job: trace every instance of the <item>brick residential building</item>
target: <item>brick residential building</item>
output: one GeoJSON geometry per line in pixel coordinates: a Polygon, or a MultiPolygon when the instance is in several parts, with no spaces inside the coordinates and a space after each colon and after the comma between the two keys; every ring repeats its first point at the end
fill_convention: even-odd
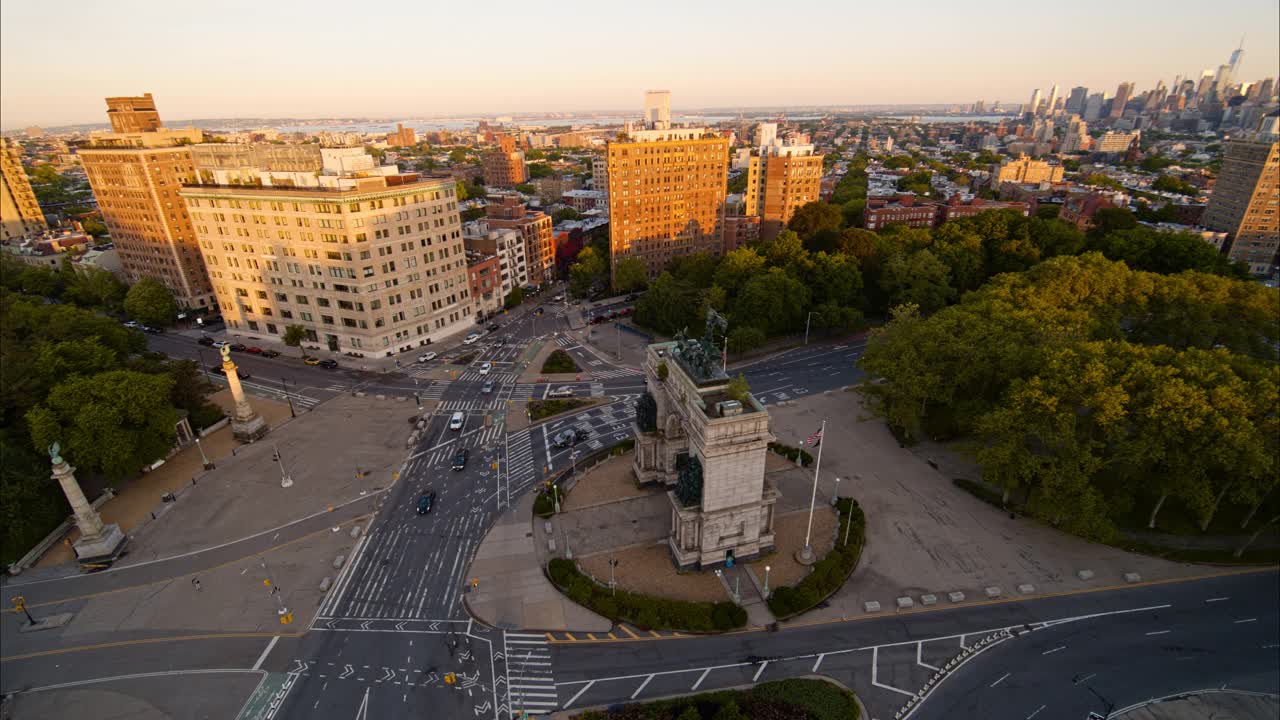
{"type": "Polygon", "coordinates": [[[527,181],[528,175],[523,152],[517,149],[514,137],[504,135],[498,137],[498,148],[482,153],[483,176],[487,186],[502,188],[512,188],[527,181]]]}
{"type": "Polygon", "coordinates": [[[1112,197],[1112,196],[1100,193],[1071,193],[1065,199],[1058,218],[1072,224],[1082,231],[1087,231],[1092,227],[1094,214],[1100,209],[1118,207],[1112,197]]]}
{"type": "Polygon", "coordinates": [[[1033,212],[1033,205],[1027,202],[1013,201],[993,201],[976,198],[964,202],[958,195],[945,202],[917,198],[910,194],[894,197],[872,197],[868,199],[864,212],[864,225],[867,230],[878,231],[891,224],[901,224],[914,228],[933,228],[949,221],[977,215],[983,212],[998,210],[1014,210],[1027,217],[1033,212]]]}
{"type": "Polygon", "coordinates": [[[758,155],[751,155],[745,197],[745,215],[759,216],[761,220],[760,237],[770,241],[785,227],[798,207],[820,199],[824,156],[814,153],[814,145],[787,145],[775,138],[771,144],[761,147],[758,155]]]}
{"type": "Polygon", "coordinates": [[[760,216],[735,215],[725,216],[724,233],[724,245],[723,252],[727,253],[731,251],[744,246],[759,239],[760,235],[761,220],[760,216]]]}
{"type": "Polygon", "coordinates": [[[1280,250],[1280,143],[1233,140],[1226,145],[1222,167],[1203,216],[1203,223],[1208,229],[1230,233],[1228,255],[1232,260],[1247,263],[1255,276],[1276,273],[1278,262],[1277,255],[1280,250]]]}
{"type": "Polygon", "coordinates": [[[417,144],[416,133],[413,128],[405,128],[401,123],[397,123],[397,128],[396,132],[389,134],[386,140],[387,144],[393,147],[411,147],[417,144]]]}
{"type": "Polygon", "coordinates": [[[17,143],[0,137],[0,242],[20,238],[29,234],[43,232],[47,227],[47,222],[34,194],[31,184],[22,163],[22,149],[17,143]]]}
{"type": "Polygon", "coordinates": [[[1023,154],[1016,159],[1004,159],[998,164],[990,165],[990,186],[997,189],[1003,182],[1022,183],[1037,183],[1046,182],[1055,183],[1063,180],[1064,167],[1060,165],[1053,165],[1047,162],[1034,160],[1023,154]]]}
{"type": "Polygon", "coordinates": [[[502,291],[501,262],[496,254],[485,255],[480,253],[467,252],[467,268],[474,311],[477,319],[488,318],[502,309],[505,297],[502,291]]]}
{"type": "Polygon", "coordinates": [[[518,195],[509,193],[495,193],[488,197],[486,223],[491,230],[512,229],[518,231],[525,244],[525,259],[528,271],[528,282],[538,286],[555,280],[555,248],[553,234],[553,222],[550,216],[541,211],[528,209],[518,195]]]}

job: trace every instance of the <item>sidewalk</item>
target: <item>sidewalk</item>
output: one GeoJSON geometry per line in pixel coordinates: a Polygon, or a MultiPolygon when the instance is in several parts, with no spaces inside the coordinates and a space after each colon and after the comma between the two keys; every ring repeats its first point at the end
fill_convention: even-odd
{"type": "Polygon", "coordinates": [[[467,574],[479,580],[479,585],[464,598],[469,612],[481,622],[501,628],[590,632],[609,632],[613,622],[578,605],[559,592],[544,575],[538,542],[545,548],[546,540],[541,530],[541,521],[532,517],[534,493],[527,493],[512,510],[504,513],[486,535],[467,574]]]}

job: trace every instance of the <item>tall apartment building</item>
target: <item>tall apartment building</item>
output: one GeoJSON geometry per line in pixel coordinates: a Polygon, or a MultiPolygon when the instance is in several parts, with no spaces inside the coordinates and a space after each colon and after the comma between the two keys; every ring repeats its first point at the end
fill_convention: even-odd
{"type": "Polygon", "coordinates": [[[824,156],[814,153],[814,145],[785,145],[775,137],[771,143],[759,149],[760,154],[751,156],[745,196],[745,215],[761,217],[760,237],[771,241],[785,226],[798,207],[819,200],[824,156]]]}
{"type": "Polygon", "coordinates": [[[411,147],[417,144],[416,133],[413,128],[405,128],[402,123],[396,123],[397,131],[386,136],[388,145],[395,147],[411,147]]]}
{"type": "Polygon", "coordinates": [[[1132,144],[1140,139],[1141,131],[1125,132],[1114,132],[1108,131],[1098,138],[1094,144],[1094,151],[1100,153],[1119,154],[1128,152],[1132,144]]]}
{"type": "Polygon", "coordinates": [[[1233,260],[1247,263],[1252,273],[1262,275],[1276,272],[1280,245],[1280,143],[1234,140],[1227,143],[1222,167],[1208,202],[1202,222],[1208,229],[1229,233],[1231,238],[1228,256],[1233,260]]]}
{"type": "Polygon", "coordinates": [[[1059,153],[1075,153],[1090,150],[1092,140],[1088,132],[1088,125],[1077,115],[1071,115],[1063,138],[1059,147],[1059,153]]]}
{"type": "Polygon", "coordinates": [[[499,147],[482,153],[482,161],[485,184],[492,187],[511,188],[527,181],[528,177],[524,153],[517,149],[514,137],[503,135],[498,138],[499,147]]]}
{"type": "MultiPolygon", "coordinates": [[[[611,274],[622,258],[637,257],[644,261],[650,277],[658,275],[672,258],[700,252],[718,255],[722,252],[728,165],[728,139],[711,134],[704,128],[651,128],[631,132],[626,140],[611,142],[608,146],[608,196],[610,215],[611,274]]],[[[669,123],[669,97],[667,93],[665,119],[662,104],[645,115],[657,118],[654,125],[669,123]]],[[[652,93],[646,93],[647,107],[652,93]]]]}
{"type": "Polygon", "coordinates": [[[671,125],[670,92],[666,90],[649,90],[645,92],[644,119],[645,124],[648,129],[656,130],[669,129],[671,125]]]}
{"type": "Polygon", "coordinates": [[[1122,116],[1126,105],[1133,92],[1134,86],[1133,82],[1123,82],[1118,85],[1116,96],[1112,101],[1112,103],[1108,117],[1113,120],[1118,119],[1122,116]]]}
{"type": "Polygon", "coordinates": [[[593,189],[605,193],[607,201],[608,183],[608,161],[607,154],[593,157],[592,164],[592,175],[593,189]]]}
{"type": "Polygon", "coordinates": [[[990,165],[991,179],[991,187],[998,188],[1003,182],[1024,183],[1059,182],[1063,179],[1064,169],[1061,165],[1053,165],[1044,161],[1034,160],[1022,154],[1016,159],[1004,159],[998,164],[990,165]]]}
{"type": "Polygon", "coordinates": [[[22,150],[18,144],[6,138],[0,138],[0,241],[8,241],[32,233],[39,233],[47,229],[47,224],[22,163],[22,150]]]}
{"type": "Polygon", "coordinates": [[[531,284],[538,285],[555,281],[555,248],[552,218],[540,210],[529,210],[516,194],[491,194],[486,207],[486,223],[491,230],[511,229],[518,231],[525,244],[525,255],[528,272],[528,280],[531,284]]]}
{"type": "Polygon", "coordinates": [[[510,229],[491,230],[474,237],[464,237],[464,241],[469,252],[496,256],[499,261],[499,268],[501,283],[501,295],[504,299],[513,290],[529,284],[529,280],[525,252],[525,244],[518,231],[510,229]]]}
{"type": "Polygon", "coordinates": [[[196,180],[190,145],[202,142],[204,134],[196,128],[172,129],[163,127],[150,93],[139,97],[114,97],[106,99],[112,131],[92,133],[78,153],[129,282],[135,282],[147,276],[169,287],[179,305],[192,308],[213,307],[213,292],[186,207],[178,193],[182,185],[196,180]]]}
{"type": "Polygon", "coordinates": [[[231,329],[281,336],[289,325],[302,325],[310,342],[322,343],[331,350],[388,355],[413,349],[473,324],[472,302],[454,183],[451,179],[421,179],[416,173],[399,174],[393,166],[377,167],[361,148],[325,148],[320,171],[290,171],[263,167],[258,183],[188,185],[179,192],[190,213],[224,319],[231,329]]]}
{"type": "Polygon", "coordinates": [[[1072,87],[1063,109],[1068,113],[1083,114],[1088,94],[1088,89],[1082,86],[1072,87]]]}

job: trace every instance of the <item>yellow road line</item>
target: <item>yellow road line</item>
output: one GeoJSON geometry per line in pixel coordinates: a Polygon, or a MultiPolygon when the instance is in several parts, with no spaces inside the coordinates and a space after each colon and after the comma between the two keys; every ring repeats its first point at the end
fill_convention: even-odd
{"type": "Polygon", "coordinates": [[[658,638],[662,637],[660,634],[655,631],[651,630],[650,629],[650,633],[654,638],[658,638]]]}
{"type": "MultiPolygon", "coordinates": [[[[242,561],[249,558],[278,550],[320,534],[332,532],[331,528],[324,528],[275,546],[270,547],[261,552],[236,558],[214,566],[194,572],[172,576],[146,583],[81,595],[35,603],[26,603],[28,609],[55,605],[82,600],[90,599],[147,587],[160,583],[170,582],[175,579],[201,573],[207,573],[242,561]]],[[[362,521],[372,516],[367,514],[353,518],[338,525],[340,526],[362,521]]],[[[9,608],[0,611],[4,613],[16,613],[20,611],[16,608],[9,608]]]]}
{"type": "Polygon", "coordinates": [[[71,653],[137,645],[204,640],[258,638],[285,637],[301,637],[303,633],[244,632],[246,633],[234,633],[178,636],[140,639],[54,649],[18,655],[0,657],[0,662],[4,662],[71,653]]]}
{"type": "Polygon", "coordinates": [[[617,640],[619,638],[612,632],[608,632],[608,637],[613,640],[617,640]]]}
{"type": "Polygon", "coordinates": [[[591,640],[594,641],[598,639],[593,633],[587,633],[587,637],[591,640]]]}
{"type": "Polygon", "coordinates": [[[640,637],[633,632],[632,632],[628,626],[624,625],[620,625],[619,627],[628,634],[631,638],[636,639],[640,637]]]}
{"type": "Polygon", "coordinates": [[[577,641],[577,638],[569,632],[565,632],[566,637],[571,641],[577,641]]]}
{"type": "Polygon", "coordinates": [[[549,642],[557,642],[557,639],[553,633],[547,632],[545,634],[548,641],[549,642]]]}

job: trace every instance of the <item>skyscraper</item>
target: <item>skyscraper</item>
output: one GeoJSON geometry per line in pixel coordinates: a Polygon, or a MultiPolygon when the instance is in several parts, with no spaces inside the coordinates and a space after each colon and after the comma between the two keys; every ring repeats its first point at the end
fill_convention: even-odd
{"type": "Polygon", "coordinates": [[[379,166],[361,147],[325,148],[284,156],[254,152],[227,177],[221,162],[206,168],[205,160],[236,153],[215,145],[207,153],[196,147],[197,172],[210,171],[215,182],[186,186],[179,192],[192,218],[222,313],[230,329],[281,336],[289,325],[302,325],[310,342],[322,343],[329,349],[389,356],[473,326],[472,299],[453,179],[421,179],[416,173],[402,174],[393,166],[379,166]]]}
{"type": "Polygon", "coordinates": [[[1088,88],[1080,86],[1072,88],[1064,107],[1065,112],[1079,114],[1083,113],[1088,94],[1088,88]]]}
{"type": "Polygon", "coordinates": [[[1089,95],[1086,101],[1083,113],[1083,119],[1088,122],[1094,122],[1101,118],[1105,101],[1103,93],[1094,93],[1089,95]]]}
{"type": "Polygon", "coordinates": [[[610,213],[611,271],[616,271],[618,261],[633,256],[642,259],[651,278],[659,274],[672,258],[699,252],[720,255],[722,246],[728,163],[728,140],[700,128],[665,128],[656,126],[667,124],[657,112],[649,129],[634,131],[624,140],[608,144],[608,194],[610,213]]]}
{"type": "Polygon", "coordinates": [[[1053,115],[1058,98],[1059,90],[1059,86],[1055,83],[1052,87],[1046,105],[1046,114],[1053,115]]]}
{"type": "Polygon", "coordinates": [[[19,238],[29,233],[40,232],[47,228],[46,220],[33,192],[31,184],[22,164],[22,151],[20,146],[7,138],[0,138],[0,241],[7,241],[13,238],[19,238]]]}
{"type": "Polygon", "coordinates": [[[1028,105],[1024,112],[1034,115],[1039,113],[1038,112],[1041,101],[1041,90],[1038,88],[1033,91],[1028,105]]]}
{"type": "Polygon", "coordinates": [[[203,132],[194,128],[176,130],[163,127],[150,93],[137,97],[107,97],[111,132],[94,132],[78,152],[105,223],[117,248],[124,271],[132,283],[149,276],[169,288],[179,305],[193,308],[214,307],[213,292],[186,207],[177,193],[183,184],[197,181],[189,146],[203,141],[203,132]]]}
{"type": "Polygon", "coordinates": [[[644,119],[647,128],[653,130],[662,130],[671,128],[670,92],[666,90],[647,90],[645,94],[644,119]]]}
{"type": "Polygon", "coordinates": [[[1230,233],[1228,254],[1231,259],[1247,263],[1251,272],[1257,275],[1271,274],[1277,271],[1277,252],[1280,247],[1280,216],[1275,208],[1280,201],[1280,142],[1255,142],[1247,140],[1232,140],[1226,144],[1222,168],[1212,191],[1202,222],[1208,229],[1230,233]]]}
{"type": "Polygon", "coordinates": [[[783,229],[799,206],[819,200],[824,155],[814,153],[814,145],[787,145],[775,139],[772,143],[761,148],[750,158],[745,203],[745,215],[761,217],[760,238],[771,241],[783,229]]]}
{"type": "Polygon", "coordinates": [[[1118,86],[1116,95],[1112,102],[1112,105],[1108,117],[1113,120],[1118,119],[1122,116],[1126,105],[1133,91],[1134,85],[1132,82],[1123,82],[1118,86]]]}

